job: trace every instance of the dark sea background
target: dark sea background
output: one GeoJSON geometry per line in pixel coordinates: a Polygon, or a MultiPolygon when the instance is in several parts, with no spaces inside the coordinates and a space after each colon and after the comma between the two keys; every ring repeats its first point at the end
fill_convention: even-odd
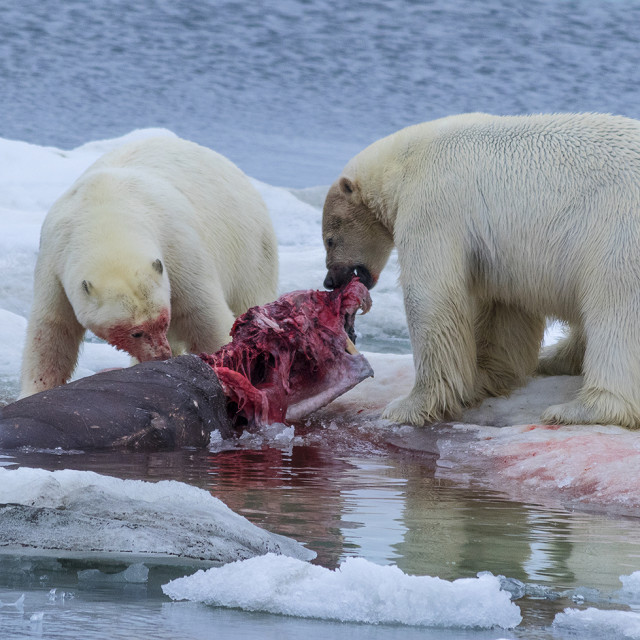
{"type": "Polygon", "coordinates": [[[331,183],[348,159],[369,143],[407,125],[460,112],[483,111],[495,114],[571,111],[598,111],[640,117],[640,2],[629,0],[426,0],[288,0],[245,2],[217,0],[63,0],[6,0],[0,3],[0,136],[68,149],[94,139],[111,138],[141,127],[165,127],[227,155],[249,175],[277,186],[306,187],[331,183]]]}

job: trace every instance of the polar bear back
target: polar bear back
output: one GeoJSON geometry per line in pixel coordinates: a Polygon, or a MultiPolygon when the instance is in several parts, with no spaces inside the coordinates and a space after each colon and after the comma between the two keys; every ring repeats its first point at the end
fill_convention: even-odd
{"type": "Polygon", "coordinates": [[[79,258],[86,255],[92,266],[101,262],[114,263],[114,251],[130,256],[152,254],[152,247],[160,247],[169,270],[173,292],[178,296],[196,286],[201,278],[216,278],[232,311],[238,316],[250,306],[270,301],[277,294],[277,242],[266,205],[245,174],[230,161],[214,151],[180,138],[159,137],[130,143],[105,154],[89,168],[52,208],[46,219],[42,236],[55,246],[60,246],[59,234],[65,233],[64,245],[71,247],[77,242],[77,250],[64,254],[73,261],[62,268],[70,278],[88,268],[79,258]],[[88,243],[93,247],[91,253],[80,248],[88,243]],[[98,260],[101,251],[108,252],[103,261],[98,260]],[[100,202],[104,202],[104,213],[100,215],[100,202]]]}
{"type": "MultiPolygon", "coordinates": [[[[446,222],[447,233],[459,237],[459,255],[469,257],[476,263],[477,286],[486,288],[486,294],[508,302],[527,302],[533,310],[543,308],[550,314],[569,319],[580,306],[576,303],[584,288],[617,256],[634,251],[640,241],[640,123],[632,119],[595,114],[567,114],[501,117],[484,114],[466,114],[411,126],[371,145],[352,160],[342,174],[361,183],[365,197],[368,189],[383,201],[384,209],[398,211],[394,222],[396,242],[446,222]]],[[[640,279],[640,272],[627,275],[631,279],[640,279]]]]}

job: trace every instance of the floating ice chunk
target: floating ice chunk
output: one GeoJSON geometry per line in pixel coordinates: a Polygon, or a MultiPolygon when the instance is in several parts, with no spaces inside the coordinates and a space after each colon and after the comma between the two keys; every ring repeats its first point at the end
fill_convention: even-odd
{"type": "Polygon", "coordinates": [[[254,431],[244,431],[237,440],[228,440],[219,444],[215,442],[209,446],[212,451],[217,451],[230,448],[241,448],[260,449],[265,446],[290,452],[294,446],[304,443],[301,437],[296,436],[294,426],[288,426],[282,423],[273,423],[262,426],[254,431]]]}
{"type": "Polygon", "coordinates": [[[176,481],[147,482],[138,480],[123,480],[86,471],[63,470],[51,472],[40,469],[20,468],[12,471],[0,467],[0,551],[22,553],[32,550],[42,550],[61,556],[125,554],[157,558],[186,558],[217,562],[226,562],[271,552],[286,554],[309,560],[316,554],[289,538],[270,533],[252,524],[204,490],[176,481]]]}
{"type": "MultiPolygon", "coordinates": [[[[497,575],[501,589],[508,592],[512,600],[516,600],[525,597],[527,585],[523,582],[517,579],[503,576],[504,575],[497,575]]],[[[492,572],[478,572],[478,577],[486,575],[492,576],[492,572]]]]}
{"type": "MultiPolygon", "coordinates": [[[[14,456],[0,455],[0,466],[10,466],[15,464],[15,460],[14,456]]],[[[2,392],[0,388],[0,397],[2,392]]]]}
{"type": "Polygon", "coordinates": [[[12,602],[6,602],[0,601],[0,608],[14,608],[22,612],[24,608],[25,594],[22,594],[16,601],[12,602]]]}
{"type": "Polygon", "coordinates": [[[621,575],[620,580],[623,586],[615,595],[626,602],[633,603],[640,603],[640,571],[636,571],[630,575],[621,575]]]}
{"type": "Polygon", "coordinates": [[[163,586],[163,591],[174,600],[191,600],[212,605],[239,608],[294,616],[369,623],[393,623],[437,627],[462,628],[513,628],[522,620],[519,609],[510,599],[510,594],[500,589],[500,581],[493,575],[483,575],[477,578],[464,578],[450,582],[436,577],[407,575],[396,566],[380,566],[361,558],[349,558],[335,571],[294,559],[269,554],[261,557],[233,563],[174,580],[163,586]]]}
{"type": "Polygon", "coordinates": [[[628,611],[610,610],[602,610],[590,607],[584,610],[568,608],[555,616],[552,626],[556,629],[570,631],[575,637],[579,637],[585,640],[589,638],[599,639],[603,638],[630,639],[635,640],[640,638],[640,613],[628,611]]]}
{"type": "Polygon", "coordinates": [[[148,579],[149,569],[142,563],[136,563],[131,565],[123,571],[116,573],[106,573],[97,569],[90,569],[78,571],[78,581],[86,583],[98,583],[102,584],[109,583],[126,583],[141,584],[146,583],[148,579]]]}

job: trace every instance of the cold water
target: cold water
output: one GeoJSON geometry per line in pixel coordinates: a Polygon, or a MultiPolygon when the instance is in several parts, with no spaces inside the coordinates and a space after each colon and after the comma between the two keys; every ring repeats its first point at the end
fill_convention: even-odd
{"type": "MultiPolygon", "coordinates": [[[[618,577],[637,570],[640,547],[636,520],[578,513],[507,501],[500,494],[457,486],[435,477],[435,459],[362,441],[349,453],[332,445],[330,434],[326,446],[266,447],[260,450],[236,450],[217,453],[187,452],[121,455],[76,455],[20,454],[12,461],[33,467],[89,469],[116,476],[156,480],[177,479],[206,488],[237,512],[269,530],[298,538],[319,554],[314,562],[333,569],[348,557],[364,557],[380,565],[395,564],[408,574],[437,576],[450,580],[488,571],[524,582],[529,594],[517,600],[524,620],[515,630],[444,630],[388,625],[364,625],[295,618],[214,608],[187,602],[169,602],[160,587],[172,579],[192,572],[199,566],[150,565],[149,575],[139,582],[109,581],[103,576],[89,579],[78,573],[94,567],[111,576],[128,566],[105,559],[63,560],[3,557],[0,563],[0,602],[14,602],[25,593],[23,609],[0,608],[0,638],[208,638],[215,628],[216,637],[267,638],[308,636],[312,638],[565,638],[571,632],[551,626],[555,615],[567,607],[594,604],[601,608],[629,608],[616,602],[614,595],[621,587],[618,577]]],[[[597,627],[592,637],[604,637],[597,627]]],[[[425,601],[424,607],[438,606],[425,601]]]]}
{"type": "Polygon", "coordinates": [[[230,157],[252,176],[275,185],[305,187],[331,183],[349,157],[370,142],[403,126],[459,112],[485,111],[497,114],[569,111],[601,111],[639,117],[640,53],[636,26],[640,23],[640,4],[634,0],[429,0],[266,0],[261,2],[161,0],[69,0],[54,6],[40,0],[7,1],[0,7],[0,136],[69,149],[90,140],[115,137],[139,127],[162,126],[207,145],[230,157]]]}

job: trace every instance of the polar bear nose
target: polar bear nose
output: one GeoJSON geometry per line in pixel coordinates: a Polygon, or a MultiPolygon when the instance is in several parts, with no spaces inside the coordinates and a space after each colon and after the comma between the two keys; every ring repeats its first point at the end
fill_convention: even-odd
{"type": "Polygon", "coordinates": [[[344,265],[337,265],[329,268],[323,284],[325,288],[333,290],[334,289],[339,288],[345,285],[351,280],[355,273],[355,267],[344,265]]]}
{"type": "Polygon", "coordinates": [[[323,285],[326,289],[328,289],[332,290],[336,288],[336,286],[334,282],[332,274],[328,272],[324,280],[323,285]]]}
{"type": "Polygon", "coordinates": [[[167,339],[165,338],[164,340],[160,340],[158,344],[154,345],[154,349],[155,355],[154,359],[162,360],[167,359],[172,357],[172,351],[167,339]]]}

